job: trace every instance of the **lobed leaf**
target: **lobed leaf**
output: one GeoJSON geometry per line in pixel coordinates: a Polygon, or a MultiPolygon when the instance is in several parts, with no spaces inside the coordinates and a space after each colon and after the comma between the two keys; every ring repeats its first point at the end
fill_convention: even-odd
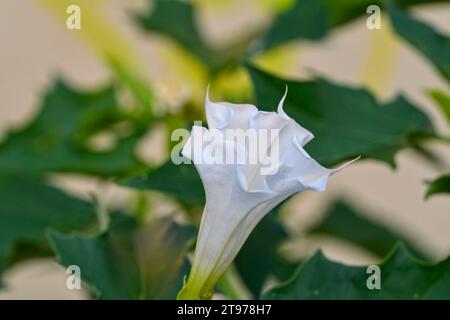
{"type": "Polygon", "coordinates": [[[47,93],[37,116],[23,128],[9,133],[5,140],[0,144],[0,172],[38,173],[51,171],[55,172],[78,172],[104,176],[125,174],[142,166],[141,162],[135,157],[134,151],[137,141],[144,132],[134,119],[130,118],[118,105],[113,87],[95,92],[77,92],[59,80],[54,87],[47,93]],[[92,139],[101,134],[108,134],[112,145],[103,150],[92,145],[92,139]]]}
{"type": "Polygon", "coordinates": [[[383,257],[387,255],[395,246],[400,241],[406,245],[414,254],[422,258],[428,258],[426,254],[412,242],[409,238],[381,223],[373,220],[362,214],[343,200],[339,200],[330,206],[323,218],[319,223],[309,229],[307,233],[314,234],[324,234],[344,240],[348,241],[378,256],[383,257]]]}
{"type": "MultiPolygon", "coordinates": [[[[354,0],[350,1],[322,0],[295,0],[290,8],[276,16],[273,22],[262,40],[262,48],[267,49],[281,45],[288,41],[297,40],[311,40],[315,41],[324,38],[332,29],[354,20],[359,17],[367,16],[367,8],[372,5],[377,5],[382,9],[386,8],[384,0],[354,0]]],[[[394,3],[404,6],[408,6],[433,2],[446,2],[447,0],[398,0],[394,3]]]]}
{"type": "Polygon", "coordinates": [[[171,38],[191,52],[198,58],[205,63],[210,65],[214,64],[215,53],[205,42],[197,25],[195,10],[192,4],[188,2],[175,0],[171,1],[163,0],[154,1],[150,12],[143,15],[137,15],[136,17],[139,23],[145,30],[160,33],[171,38]]]}
{"type": "Polygon", "coordinates": [[[442,34],[427,24],[416,19],[409,13],[395,6],[391,5],[387,7],[394,29],[400,36],[414,47],[427,58],[448,81],[450,81],[450,37],[442,34]]]}
{"type": "Polygon", "coordinates": [[[415,138],[434,135],[432,124],[427,115],[401,96],[384,105],[380,105],[370,93],[363,89],[347,87],[333,83],[321,78],[309,81],[298,81],[279,78],[249,65],[247,65],[253,83],[256,102],[259,108],[268,111],[275,111],[279,101],[287,85],[289,90],[284,106],[285,111],[300,124],[314,134],[316,138],[306,145],[307,151],[320,163],[327,166],[335,164],[347,159],[355,158],[360,155],[364,157],[379,160],[395,166],[394,156],[396,152],[404,148],[415,146],[415,138]]]}
{"type": "Polygon", "coordinates": [[[368,289],[367,282],[372,273],[367,271],[367,267],[349,266],[331,261],[324,256],[320,251],[299,267],[290,280],[270,290],[264,295],[264,299],[297,299],[301,300],[312,299],[337,299],[341,300],[378,299],[450,299],[450,258],[433,265],[421,262],[412,257],[404,246],[398,246],[380,266],[381,289],[368,289]]]}
{"type": "Polygon", "coordinates": [[[65,266],[76,265],[80,267],[82,280],[86,282],[99,299],[175,299],[177,292],[182,288],[183,278],[187,272],[186,254],[194,233],[193,228],[176,224],[168,218],[163,218],[145,226],[138,226],[134,219],[123,214],[116,214],[108,231],[99,235],[91,237],[76,235],[65,235],[55,232],[50,232],[49,237],[58,255],[60,263],[65,266]]]}
{"type": "Polygon", "coordinates": [[[64,232],[68,232],[76,230],[82,230],[94,224],[96,217],[94,210],[90,203],[67,194],[40,179],[28,176],[0,175],[0,273],[7,265],[16,246],[24,243],[35,246],[39,246],[47,243],[45,235],[47,227],[64,232]]]}

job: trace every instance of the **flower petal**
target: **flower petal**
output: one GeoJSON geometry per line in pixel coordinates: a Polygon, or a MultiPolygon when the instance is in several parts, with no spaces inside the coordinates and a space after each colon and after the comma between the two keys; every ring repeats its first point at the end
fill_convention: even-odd
{"type": "Polygon", "coordinates": [[[206,116],[209,128],[213,128],[222,129],[226,128],[233,129],[248,129],[250,126],[250,118],[254,115],[258,113],[258,109],[254,105],[248,104],[234,104],[226,102],[214,102],[210,101],[209,96],[209,91],[208,89],[205,101],[206,116]]]}
{"type": "Polygon", "coordinates": [[[286,97],[287,97],[288,89],[287,84],[286,87],[285,92],[278,105],[277,110],[278,114],[282,117],[290,121],[291,125],[291,130],[303,147],[305,145],[314,138],[314,135],[306,129],[301,126],[290,117],[287,115],[283,108],[286,97]]]}

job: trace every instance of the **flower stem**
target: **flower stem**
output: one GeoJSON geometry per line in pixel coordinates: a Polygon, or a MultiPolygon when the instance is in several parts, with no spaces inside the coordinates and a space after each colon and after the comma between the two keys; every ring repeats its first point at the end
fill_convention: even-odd
{"type": "MultiPolygon", "coordinates": [[[[234,265],[231,265],[218,282],[217,285],[224,294],[229,298],[235,300],[248,300],[252,299],[252,295],[244,284],[239,274],[234,265]]],[[[195,285],[195,281],[191,278],[185,283],[183,287],[179,292],[177,296],[177,300],[210,300],[213,295],[212,291],[207,293],[203,292],[199,287],[195,285]]]]}
{"type": "Polygon", "coordinates": [[[188,285],[185,284],[181,290],[179,292],[177,296],[177,300],[210,300],[212,297],[213,293],[205,294],[201,295],[198,291],[194,290],[188,285]]]}

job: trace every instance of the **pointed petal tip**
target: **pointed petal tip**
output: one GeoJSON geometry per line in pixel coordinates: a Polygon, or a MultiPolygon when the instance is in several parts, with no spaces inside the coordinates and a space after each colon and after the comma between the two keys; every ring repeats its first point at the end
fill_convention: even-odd
{"type": "Polygon", "coordinates": [[[340,171],[346,167],[352,164],[358,160],[363,156],[359,155],[358,157],[352,160],[347,162],[340,166],[334,169],[331,169],[331,174],[329,175],[333,175],[340,171]]]}
{"type": "Polygon", "coordinates": [[[288,86],[289,85],[285,84],[285,90],[284,94],[279,103],[277,109],[277,111],[280,115],[287,116],[283,109],[284,102],[287,96],[288,92],[288,86]]]}

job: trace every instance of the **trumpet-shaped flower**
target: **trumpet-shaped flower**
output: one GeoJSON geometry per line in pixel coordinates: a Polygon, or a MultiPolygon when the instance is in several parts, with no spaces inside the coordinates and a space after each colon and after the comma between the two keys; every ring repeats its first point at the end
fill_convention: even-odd
{"type": "Polygon", "coordinates": [[[252,104],[233,104],[225,102],[211,102],[207,93],[206,100],[206,114],[208,129],[200,126],[193,126],[191,135],[182,152],[185,157],[193,161],[203,183],[206,199],[191,270],[187,280],[179,295],[179,299],[207,299],[211,297],[215,285],[235,257],[253,229],[264,216],[277,205],[293,194],[305,190],[325,191],[329,177],[340,169],[328,169],[323,167],[312,158],[302,147],[314,137],[311,133],[297,123],[284,112],[283,105],[287,91],[278,105],[278,112],[261,112],[252,104]],[[247,135],[248,140],[231,139],[226,132],[231,130],[264,131],[263,135],[247,135]],[[249,163],[253,150],[248,149],[252,139],[257,141],[258,152],[263,155],[257,162],[249,163]],[[274,153],[277,158],[275,162],[263,175],[264,160],[274,153]],[[220,161],[224,154],[233,155],[232,159],[238,160],[240,153],[244,153],[243,161],[220,161]],[[268,132],[277,133],[275,138],[268,132]],[[218,161],[204,161],[212,158],[218,161]]]}

